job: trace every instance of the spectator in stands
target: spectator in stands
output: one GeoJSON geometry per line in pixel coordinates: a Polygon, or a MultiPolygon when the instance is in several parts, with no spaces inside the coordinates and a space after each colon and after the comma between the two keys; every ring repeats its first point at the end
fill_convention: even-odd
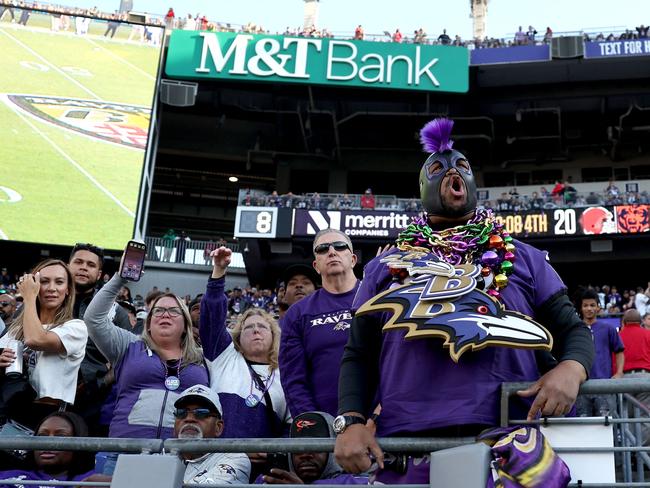
{"type": "Polygon", "coordinates": [[[199,332],[200,316],[200,305],[203,294],[199,294],[189,304],[188,306],[192,322],[192,332],[196,341],[200,346],[200,336],[199,332]]]}
{"type": "Polygon", "coordinates": [[[175,238],[177,251],[176,256],[176,260],[175,258],[176,263],[184,263],[186,258],[186,250],[188,249],[188,245],[191,240],[187,233],[184,230],[175,238]]]}
{"type": "Polygon", "coordinates": [[[392,41],[397,43],[401,43],[403,39],[403,36],[399,29],[396,29],[396,30],[392,36],[392,41]]]}
{"type": "Polygon", "coordinates": [[[349,195],[345,193],[339,201],[338,208],[341,210],[347,210],[351,209],[353,205],[353,202],[349,195]]]}
{"type": "Polygon", "coordinates": [[[197,30],[197,25],[195,19],[193,18],[191,13],[188,13],[187,18],[186,16],[185,22],[183,28],[185,30],[192,31],[197,30]]]}
{"type": "Polygon", "coordinates": [[[551,28],[549,27],[547,27],[543,40],[544,44],[550,44],[553,37],[553,32],[551,28]]]}
{"type": "Polygon", "coordinates": [[[551,191],[551,196],[553,200],[556,205],[560,205],[563,201],[564,190],[564,183],[558,180],[556,180],[555,184],[552,190],[551,191]]]}
{"type": "Polygon", "coordinates": [[[205,264],[207,265],[211,264],[211,259],[210,255],[214,249],[221,246],[212,240],[208,240],[210,241],[205,245],[205,247],[203,251],[203,255],[205,264]]]}
{"type": "MultiPolygon", "coordinates": [[[[323,452],[321,453],[294,453],[288,455],[288,471],[275,467],[269,470],[263,477],[259,478],[257,482],[263,482],[267,484],[326,484],[341,485],[368,484],[368,477],[344,473],[343,469],[337,464],[332,453],[323,452]]],[[[332,426],[334,417],[324,412],[306,412],[295,417],[291,425],[289,438],[336,438],[332,426]]]]}
{"type": "Polygon", "coordinates": [[[364,40],[364,35],[365,37],[364,31],[361,24],[359,24],[355,30],[354,37],[355,40],[364,40]]]}
{"type": "Polygon", "coordinates": [[[130,327],[130,331],[137,335],[141,335],[144,327],[144,321],[142,318],[138,318],[137,310],[135,306],[131,303],[126,301],[117,301],[117,304],[121,307],[127,312],[129,320],[130,327]]]}
{"type": "Polygon", "coordinates": [[[285,292],[282,301],[279,302],[280,315],[281,320],[290,306],[311,294],[320,286],[320,280],[318,275],[313,268],[302,264],[296,264],[288,267],[284,272],[282,276],[282,280],[285,284],[285,292]]]}
{"type": "Polygon", "coordinates": [[[311,198],[311,208],[316,209],[318,209],[317,210],[321,208],[321,198],[318,192],[314,192],[314,193],[311,198]]]}
{"type": "Polygon", "coordinates": [[[360,204],[362,210],[375,210],[375,197],[372,193],[372,191],[369,187],[361,197],[360,204]]]}
{"type": "MultiPolygon", "coordinates": [[[[396,243],[399,247],[376,257],[365,267],[363,280],[353,303],[355,313],[340,369],[338,411],[342,413],[335,421],[337,460],[347,472],[363,472],[371,466],[371,453],[382,467],[383,453],[365,422],[378,403],[382,406],[377,426],[377,436],[472,436],[498,421],[501,384],[505,381],[534,381],[530,388],[518,392],[518,400],[510,410],[510,416],[525,415],[531,420],[539,415],[564,415],[570,410],[591,366],[593,358],[593,342],[589,330],[579,319],[566,294],[566,288],[541,251],[516,240],[517,263],[505,289],[500,287],[497,295],[507,309],[534,316],[544,323],[553,339],[553,351],[559,363],[541,377],[534,351],[503,347],[503,342],[469,352],[464,358],[442,346],[443,340],[452,341],[451,335],[434,333],[426,338],[426,331],[440,323],[440,331],[457,324],[462,337],[474,337],[476,346],[482,336],[476,324],[478,309],[492,316],[489,306],[502,311],[501,304],[485,301],[486,306],[477,308],[473,297],[483,295],[476,290],[469,297],[458,289],[465,285],[438,282],[442,274],[436,269],[444,264],[453,267],[462,262],[477,272],[490,241],[503,241],[503,231],[494,225],[495,218],[491,211],[476,208],[476,182],[467,158],[453,147],[449,135],[453,123],[446,119],[437,119],[426,125],[421,134],[427,156],[420,172],[421,199],[427,216],[415,219],[401,234],[396,243]],[[460,233],[469,232],[470,225],[495,232],[483,245],[449,255],[446,250],[460,241],[467,243],[481,232],[462,238],[460,233]],[[454,285],[459,293],[452,298],[435,290],[450,291],[454,285]],[[425,247],[429,254],[412,254],[414,245],[425,247]],[[418,276],[418,281],[404,281],[407,276],[418,276]]],[[[429,482],[429,457],[409,461],[404,476],[378,471],[375,481],[401,484],[429,482]]],[[[548,341],[537,343],[538,348],[548,350],[548,341]]],[[[516,340],[514,335],[505,341],[516,340]]]]}
{"type": "MultiPolygon", "coordinates": [[[[579,310],[584,323],[590,328],[594,343],[595,357],[590,372],[589,379],[621,378],[623,374],[624,362],[624,346],[615,326],[608,322],[596,320],[600,309],[596,292],[592,290],[586,290],[581,298],[579,310]],[[616,371],[612,372],[612,353],[615,357],[616,371]]],[[[615,400],[611,395],[580,395],[576,402],[577,413],[581,416],[600,416],[611,415],[616,411],[615,400]]]]}
{"type": "MultiPolygon", "coordinates": [[[[641,316],[637,310],[629,310],[624,313],[622,321],[623,326],[620,332],[620,336],[625,346],[625,362],[623,370],[626,377],[647,379],[650,378],[650,330],[646,329],[641,326],[641,316]]],[[[644,446],[650,444],[650,424],[642,423],[643,441],[644,446]]],[[[650,392],[643,392],[635,395],[636,398],[650,408],[650,392]]],[[[643,412],[642,416],[647,417],[643,412]]]]}
{"type": "Polygon", "coordinates": [[[423,28],[418,29],[420,30],[414,31],[414,43],[419,44],[426,44],[427,40],[427,35],[423,28]]]}
{"type": "Polygon", "coordinates": [[[13,320],[14,316],[16,312],[16,299],[12,294],[5,292],[4,293],[0,292],[0,318],[4,323],[5,327],[10,326],[13,320]]]}
{"type": "Polygon", "coordinates": [[[527,38],[526,34],[523,30],[522,26],[519,26],[519,28],[515,35],[514,41],[515,45],[521,45],[525,44],[527,38]]]}
{"type": "Polygon", "coordinates": [[[75,287],[71,272],[65,263],[59,260],[48,259],[35,266],[31,271],[20,278],[17,286],[18,292],[23,298],[24,304],[4,336],[0,340],[0,347],[4,348],[0,357],[0,367],[5,368],[15,361],[23,361],[23,357],[16,357],[15,351],[8,347],[10,340],[21,341],[29,350],[29,381],[36,394],[36,402],[30,406],[26,405],[16,419],[32,427],[45,415],[74,402],[77,389],[77,377],[84,354],[88,333],[82,321],[73,318],[75,287]]]}
{"type": "Polygon", "coordinates": [[[229,313],[237,315],[246,311],[251,305],[249,300],[243,295],[242,290],[238,285],[233,290],[232,295],[228,301],[228,311],[229,313]]]}
{"type": "Polygon", "coordinates": [[[647,328],[645,329],[650,329],[650,312],[646,312],[646,313],[642,318],[642,327],[647,328]]]}
{"type": "Polygon", "coordinates": [[[622,308],[622,297],[618,292],[616,286],[612,286],[609,294],[607,297],[607,313],[611,314],[620,313],[622,308]]]}
{"type": "MultiPolygon", "coordinates": [[[[181,439],[207,439],[220,437],[224,429],[224,422],[222,414],[222,408],[218,394],[209,388],[199,384],[190,387],[182,392],[174,404],[175,412],[174,437],[181,439]]],[[[251,462],[244,453],[209,453],[186,453],[180,454],[187,466],[184,476],[184,483],[210,484],[248,484],[251,468],[251,462]]]]}
{"type": "Polygon", "coordinates": [[[637,287],[637,288],[634,300],[634,305],[636,309],[643,318],[647,312],[650,312],[650,281],[647,287],[644,291],[643,287],[637,287]]]}
{"type": "Polygon", "coordinates": [[[170,30],[174,28],[176,26],[174,25],[175,19],[175,13],[171,6],[165,16],[165,24],[166,28],[170,30]]]}
{"type": "Polygon", "coordinates": [[[636,308],[634,306],[634,302],[636,293],[632,290],[624,290],[622,298],[622,310],[623,312],[628,309],[632,308],[636,308]]]}
{"type": "Polygon", "coordinates": [[[171,261],[171,257],[176,244],[177,235],[174,229],[168,229],[166,233],[162,236],[163,246],[163,261],[167,262],[171,261]]]}
{"type": "MultiPolygon", "coordinates": [[[[178,297],[170,293],[162,294],[153,300],[141,337],[129,331],[113,326],[109,314],[118,291],[127,282],[116,273],[111,280],[97,293],[88,308],[84,317],[89,334],[99,349],[114,366],[117,392],[117,402],[109,430],[110,437],[122,437],[166,439],[172,436],[173,430],[172,406],[178,395],[177,390],[198,384],[209,385],[209,376],[203,355],[192,334],[192,321],[186,306],[178,297]]],[[[104,468],[104,474],[112,474],[117,456],[113,454],[108,456],[104,468]]]]}
{"type": "Polygon", "coordinates": [[[451,40],[445,29],[443,29],[443,33],[438,36],[438,42],[443,45],[447,45],[450,44],[451,40]]]}
{"type": "Polygon", "coordinates": [[[526,39],[528,44],[533,45],[535,44],[535,37],[537,33],[533,26],[529,25],[529,27],[526,35],[526,39]]]}
{"type": "Polygon", "coordinates": [[[643,24],[638,27],[636,27],[637,34],[639,39],[644,39],[648,38],[648,34],[650,27],[646,26],[645,27],[643,24]]]}
{"type": "Polygon", "coordinates": [[[512,211],[512,204],[510,196],[507,193],[503,192],[500,197],[497,201],[496,210],[499,212],[508,212],[512,211]]]}
{"type": "Polygon", "coordinates": [[[117,298],[119,301],[125,301],[131,303],[132,303],[133,299],[132,298],[130,289],[126,286],[123,286],[120,290],[120,291],[117,298]]]}
{"type": "Polygon", "coordinates": [[[543,199],[539,197],[538,193],[535,191],[533,191],[531,197],[529,201],[530,209],[533,210],[539,210],[543,209],[544,203],[543,199]]]}
{"type": "Polygon", "coordinates": [[[0,273],[0,285],[2,285],[2,288],[7,289],[9,286],[13,284],[13,280],[8,272],[7,268],[2,268],[1,272],[0,273]]]}
{"type": "Polygon", "coordinates": [[[574,206],[577,200],[577,191],[568,180],[564,182],[563,191],[563,196],[565,205],[570,206],[574,206]]]}
{"type": "MultiPolygon", "coordinates": [[[[104,431],[96,431],[101,406],[110,391],[111,385],[106,376],[109,370],[107,358],[100,352],[94,342],[90,338],[87,343],[80,369],[79,380],[75,405],[76,410],[84,419],[91,429],[92,436],[106,435],[104,431]]],[[[104,255],[103,249],[88,243],[77,243],[70,253],[69,265],[75,284],[76,295],[73,313],[74,318],[83,319],[87,308],[97,291],[98,281],[102,275],[104,255]]],[[[113,304],[109,313],[113,325],[129,330],[131,329],[128,314],[124,309],[113,304]]]]}
{"type": "MultiPolygon", "coordinates": [[[[201,341],[206,358],[212,361],[211,370],[211,386],[219,395],[226,421],[223,436],[228,438],[245,437],[282,437],[286,432],[291,419],[282,388],[278,366],[278,352],[280,337],[280,330],[276,321],[265,311],[253,308],[246,311],[237,321],[231,334],[226,327],[227,303],[224,291],[225,275],[232,258],[232,250],[222,247],[213,252],[213,270],[201,303],[200,326],[201,341]]],[[[252,473],[255,477],[262,471],[266,455],[253,453],[248,455],[253,464],[252,473]]]]}
{"type": "Polygon", "coordinates": [[[281,322],[282,332],[280,348],[280,367],[283,374],[283,385],[290,411],[295,415],[308,411],[322,411],[335,415],[337,411],[337,389],[338,367],[349,332],[352,302],[360,283],[353,272],[357,260],[350,239],[345,233],[332,229],[319,231],[314,240],[314,268],[321,275],[322,288],[290,307],[281,322]]]}
{"type": "Polygon", "coordinates": [[[615,186],[614,179],[610,178],[607,186],[604,190],[605,195],[608,201],[614,200],[618,198],[620,195],[620,191],[616,185],[615,186]]]}
{"type": "MultiPolygon", "coordinates": [[[[0,479],[18,478],[22,480],[59,481],[95,481],[94,474],[94,461],[91,453],[82,451],[48,451],[36,450],[29,453],[27,469],[15,469],[0,472],[0,479]]],[[[81,417],[71,412],[54,412],[41,420],[35,429],[35,436],[78,437],[88,437],[88,426],[81,417]]],[[[0,488],[6,488],[20,486],[15,484],[0,484],[0,488]]],[[[45,487],[46,482],[40,486],[45,487]]]]}

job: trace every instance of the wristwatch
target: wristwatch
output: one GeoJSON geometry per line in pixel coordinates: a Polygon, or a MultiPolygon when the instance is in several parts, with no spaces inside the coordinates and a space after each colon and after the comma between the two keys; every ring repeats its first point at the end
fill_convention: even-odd
{"type": "Polygon", "coordinates": [[[355,424],[365,424],[366,420],[358,416],[349,416],[339,415],[334,419],[333,424],[333,429],[336,435],[343,433],[346,430],[348,426],[355,424]]]}

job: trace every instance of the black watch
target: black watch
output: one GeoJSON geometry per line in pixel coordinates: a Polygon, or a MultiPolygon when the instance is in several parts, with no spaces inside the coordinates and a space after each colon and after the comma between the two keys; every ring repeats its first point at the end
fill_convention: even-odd
{"type": "Polygon", "coordinates": [[[333,424],[333,429],[336,435],[340,434],[344,432],[348,426],[355,424],[365,424],[366,420],[358,416],[349,416],[339,415],[334,419],[333,424]]]}

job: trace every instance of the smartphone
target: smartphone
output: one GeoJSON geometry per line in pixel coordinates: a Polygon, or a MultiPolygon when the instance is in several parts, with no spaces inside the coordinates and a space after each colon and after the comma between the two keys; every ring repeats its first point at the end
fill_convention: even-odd
{"type": "Polygon", "coordinates": [[[267,461],[266,465],[268,471],[273,468],[283,469],[281,470],[289,471],[289,461],[287,453],[268,453],[267,457],[267,461]]]}
{"type": "Polygon", "coordinates": [[[128,242],[124,252],[124,256],[121,270],[119,276],[130,281],[139,281],[142,274],[146,252],[146,244],[132,240],[128,242]]]}

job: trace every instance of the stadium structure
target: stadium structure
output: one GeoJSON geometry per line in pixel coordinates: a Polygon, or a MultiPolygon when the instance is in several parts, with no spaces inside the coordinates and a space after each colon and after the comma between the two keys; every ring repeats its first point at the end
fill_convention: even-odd
{"type": "MultiPolygon", "coordinates": [[[[650,192],[650,161],[648,141],[650,122],[650,47],[648,39],[590,43],[579,36],[558,36],[548,44],[470,50],[460,47],[258,35],[249,33],[178,30],[166,33],[159,73],[152,65],[157,91],[139,195],[128,206],[135,219],[135,237],[158,240],[169,228],[185,231],[195,243],[237,238],[234,246],[241,254],[240,280],[271,287],[284,266],[297,262],[312,262],[311,241],[316,230],[336,225],[350,234],[362,264],[374,256],[378,246],[392,240],[408,214],[402,204],[418,197],[417,176],[423,158],[417,132],[430,119],[443,115],[455,119],[455,145],[467,154],[477,174],[481,200],[492,202],[515,186],[522,196],[552,188],[555,181],[569,181],[580,193],[601,192],[612,178],[623,193],[650,192]],[[317,208],[270,206],[262,198],[254,210],[246,197],[273,193],[297,195],[319,193],[326,203],[317,208]],[[393,202],[372,210],[343,212],[330,205],[340,194],[360,195],[369,189],[393,202]]],[[[568,284],[615,282],[646,283],[650,260],[648,205],[599,206],[586,217],[582,206],[501,215],[514,236],[549,250],[558,271],[568,284]]],[[[63,253],[65,243],[44,240],[31,246],[2,243],[9,254],[30,263],[39,255],[63,253]]],[[[177,277],[196,274],[197,292],[201,289],[206,271],[202,248],[195,248],[200,264],[190,267],[157,262],[161,252],[151,252],[150,275],[155,278],[158,265],[174,268],[177,277]]],[[[110,216],[100,216],[96,221],[110,223],[110,216]]],[[[0,40],[8,39],[6,25],[0,40]]],[[[131,46],[124,38],[119,46],[131,46]]]]}

